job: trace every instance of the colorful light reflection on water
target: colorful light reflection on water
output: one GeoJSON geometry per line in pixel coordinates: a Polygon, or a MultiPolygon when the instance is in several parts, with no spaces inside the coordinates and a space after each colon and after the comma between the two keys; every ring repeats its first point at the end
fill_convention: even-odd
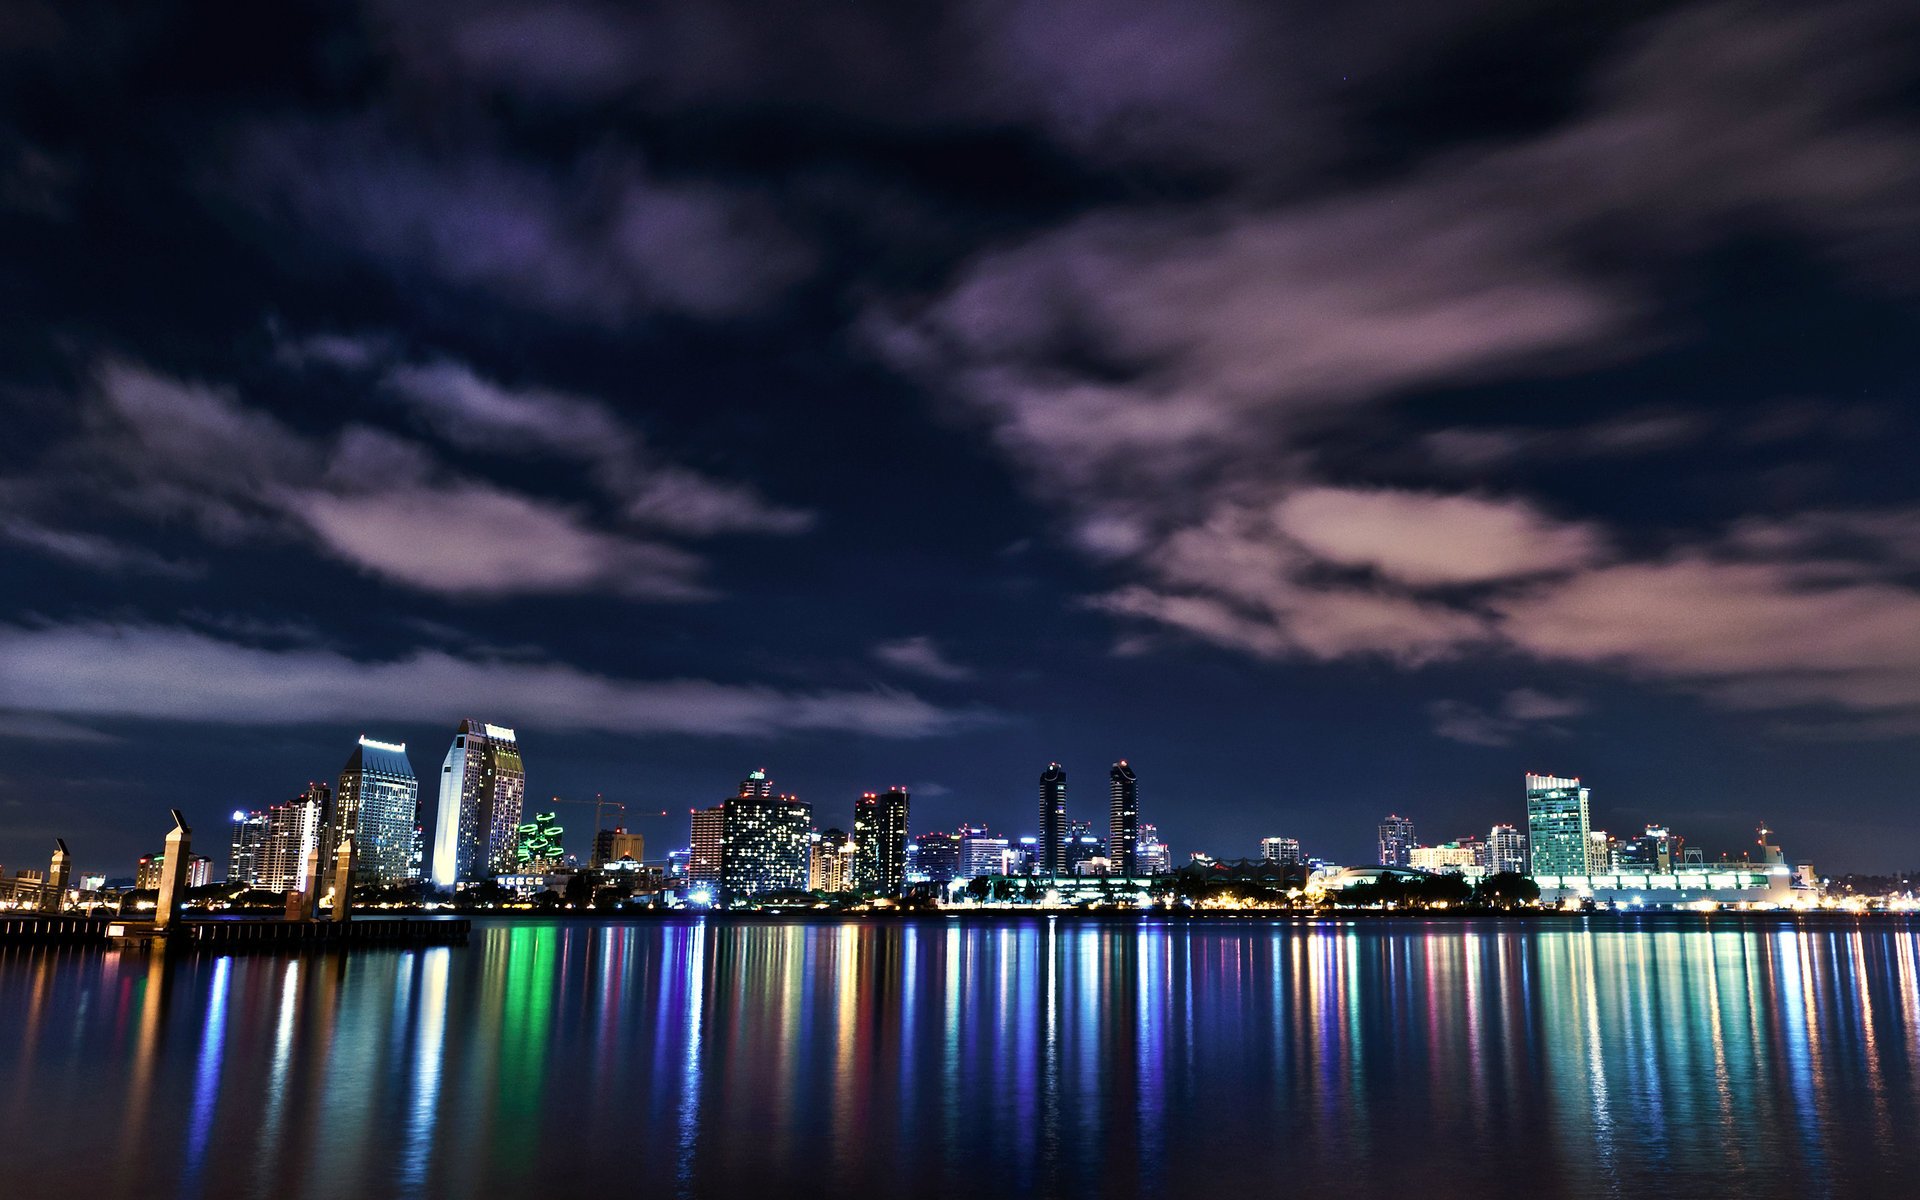
{"type": "Polygon", "coordinates": [[[813,924],[702,922],[482,925],[468,947],[285,959],[17,949],[0,952],[0,1189],[11,1195],[339,1197],[542,1194],[634,1188],[679,1195],[1176,1195],[1331,1188],[1349,1195],[1914,1195],[1920,1188],[1919,927],[1903,922],[1584,921],[1135,924],[1036,919],[813,924]]]}

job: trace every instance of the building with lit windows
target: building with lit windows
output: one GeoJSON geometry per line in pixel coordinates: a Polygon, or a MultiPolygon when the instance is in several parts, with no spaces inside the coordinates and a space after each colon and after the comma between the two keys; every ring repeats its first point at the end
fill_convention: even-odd
{"type": "Polygon", "coordinates": [[[340,774],[333,816],[321,853],[331,855],[344,837],[352,835],[355,852],[354,883],[363,885],[398,886],[419,882],[421,870],[421,832],[417,780],[406,755],[404,743],[388,743],[361,736],[340,774]]]}
{"type": "Polygon", "coordinates": [[[1485,844],[1485,865],[1489,873],[1527,873],[1528,869],[1526,836],[1511,824],[1497,824],[1492,826],[1485,844]]]}
{"type": "Polygon", "coordinates": [[[1166,874],[1171,872],[1171,851],[1160,839],[1155,824],[1143,822],[1138,849],[1140,857],[1139,874],[1149,876],[1166,874]]]}
{"type": "Polygon", "coordinates": [[[856,803],[853,839],[857,849],[856,890],[882,897],[897,897],[904,891],[907,869],[909,794],[905,788],[896,787],[879,794],[865,793],[856,803]]]}
{"type": "Polygon", "coordinates": [[[332,797],[330,788],[325,783],[310,783],[307,790],[290,802],[269,806],[266,837],[262,846],[259,887],[271,891],[283,892],[308,889],[310,882],[305,875],[309,851],[319,848],[330,813],[332,797]]]}
{"type": "Polygon", "coordinates": [[[853,891],[856,848],[845,832],[836,828],[830,828],[823,833],[813,836],[810,846],[809,890],[830,893],[853,891]]]}
{"type": "Polygon", "coordinates": [[[692,815],[690,848],[686,873],[690,892],[706,891],[710,897],[717,897],[720,885],[724,834],[724,803],[709,808],[695,811],[692,815]]]}
{"type": "Polygon", "coordinates": [[[232,827],[227,882],[248,887],[260,887],[264,865],[264,854],[270,819],[266,812],[236,810],[232,815],[232,827]]]}
{"type": "Polygon", "coordinates": [[[1301,844],[1296,838],[1276,837],[1262,838],[1260,844],[1262,860],[1279,865],[1293,865],[1302,864],[1305,860],[1301,844]]]}
{"type": "MultiPolygon", "coordinates": [[[[719,900],[728,905],[771,892],[808,890],[812,819],[811,806],[791,796],[741,796],[727,799],[722,806],[721,870],[719,900]]],[[[904,869],[904,852],[899,860],[904,869]]]]}
{"type": "Polygon", "coordinates": [[[1378,826],[1378,864],[1386,867],[1409,868],[1411,864],[1411,852],[1417,844],[1414,824],[1411,819],[1397,815],[1389,815],[1378,826]]]}
{"type": "Polygon", "coordinates": [[[470,719],[463,720],[442,766],[431,880],[441,888],[482,880],[514,870],[514,858],[525,793],[525,772],[515,730],[470,719]]]}
{"type": "Polygon", "coordinates": [[[943,885],[961,877],[961,856],[962,838],[958,833],[930,832],[915,837],[914,842],[918,849],[918,871],[925,882],[943,885]]]}
{"type": "Polygon", "coordinates": [[[1480,869],[1479,854],[1475,846],[1453,841],[1434,846],[1416,846],[1409,853],[1409,865],[1411,869],[1435,873],[1465,874],[1480,869]]]}
{"type": "Polygon", "coordinates": [[[622,826],[596,831],[591,865],[596,869],[625,860],[639,863],[644,861],[644,836],[638,832],[630,833],[622,826]]]}
{"type": "Polygon", "coordinates": [[[774,795],[774,785],[764,767],[753,771],[741,782],[737,795],[744,797],[768,798],[774,795]]]}
{"type": "Polygon", "coordinates": [[[1033,873],[1043,875],[1070,875],[1068,859],[1066,803],[1067,779],[1064,769],[1057,763],[1050,763],[1040,776],[1039,787],[1040,830],[1036,845],[1033,873]]]}
{"type": "Polygon", "coordinates": [[[1009,838],[991,835],[985,826],[966,826],[960,832],[960,877],[965,878],[1009,873],[1008,857],[1013,848],[1009,838]]]}
{"type": "Polygon", "coordinates": [[[1126,760],[1121,760],[1110,768],[1110,812],[1107,851],[1111,873],[1127,876],[1139,875],[1139,845],[1140,825],[1136,773],[1126,760]]]}
{"type": "Polygon", "coordinates": [[[1531,875],[1584,876],[1591,873],[1590,789],[1580,784],[1579,778],[1563,778],[1527,773],[1525,783],[1531,875]]]}

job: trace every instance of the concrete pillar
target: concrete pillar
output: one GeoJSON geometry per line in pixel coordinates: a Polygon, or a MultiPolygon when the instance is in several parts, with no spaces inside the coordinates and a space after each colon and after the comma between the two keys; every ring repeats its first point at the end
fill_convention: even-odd
{"type": "Polygon", "coordinates": [[[176,826],[165,838],[161,876],[154,922],[156,931],[168,931],[179,918],[187,890],[191,845],[191,833],[180,810],[170,810],[176,826]]]}
{"type": "Polygon", "coordinates": [[[318,899],[321,887],[320,868],[321,859],[319,846],[317,842],[307,850],[302,877],[305,883],[304,889],[293,894],[299,896],[299,907],[296,915],[291,898],[289,904],[289,920],[313,921],[317,918],[318,899]]]}
{"type": "Polygon", "coordinates": [[[349,920],[351,905],[351,891],[355,852],[354,842],[351,833],[341,839],[336,851],[333,878],[332,920],[338,922],[349,920]]]}
{"type": "Polygon", "coordinates": [[[43,911],[58,914],[64,910],[65,894],[69,885],[71,862],[67,846],[63,839],[56,839],[56,848],[52,857],[46,883],[41,895],[41,907],[43,911]]]}

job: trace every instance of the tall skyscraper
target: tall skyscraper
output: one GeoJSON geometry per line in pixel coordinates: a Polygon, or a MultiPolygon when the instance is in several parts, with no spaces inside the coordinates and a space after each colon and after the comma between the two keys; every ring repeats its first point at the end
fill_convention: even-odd
{"type": "Polygon", "coordinates": [[[856,848],[843,830],[831,828],[811,839],[808,890],[830,893],[853,891],[854,863],[856,848]]]}
{"type": "Polygon", "coordinates": [[[1035,873],[1042,875],[1065,875],[1070,873],[1068,858],[1066,805],[1067,777],[1061,765],[1056,762],[1048,765],[1039,778],[1040,808],[1040,830],[1036,853],[1035,873]]]}
{"type": "Polygon", "coordinates": [[[1380,823],[1378,831],[1378,861],[1381,866],[1410,868],[1411,852],[1417,843],[1413,821],[1409,818],[1390,814],[1380,823]]]}
{"type": "Polygon", "coordinates": [[[515,733],[511,728],[463,719],[442,767],[431,879],[439,887],[486,879],[495,874],[512,871],[525,791],[525,772],[515,733]]]}
{"type": "Polygon", "coordinates": [[[1107,849],[1111,873],[1130,877],[1140,874],[1139,852],[1139,812],[1136,774],[1125,759],[1113,764],[1110,773],[1110,816],[1107,849]]]}
{"type": "Polygon", "coordinates": [[[1491,873],[1527,873],[1526,837],[1512,824],[1496,824],[1491,828],[1486,844],[1486,868],[1491,873]]]}
{"type": "Polygon", "coordinates": [[[720,889],[724,831],[724,803],[710,808],[695,811],[692,815],[690,850],[687,868],[687,880],[690,891],[706,890],[710,899],[717,899],[720,889]]]}
{"type": "Polygon", "coordinates": [[[1527,773],[1525,779],[1531,871],[1535,875],[1583,876],[1588,874],[1591,830],[1589,809],[1590,789],[1581,785],[1578,778],[1563,778],[1527,773]]]}
{"type": "Polygon", "coordinates": [[[896,897],[902,894],[906,882],[909,796],[905,788],[896,787],[879,794],[866,793],[856,803],[854,837],[858,867],[857,890],[884,897],[896,897]]]}
{"type": "Polygon", "coordinates": [[[270,819],[266,812],[236,810],[232,815],[232,826],[228,880],[228,884],[262,887],[263,859],[270,819]]]}
{"type": "Polygon", "coordinates": [[[331,855],[345,836],[353,836],[356,858],[354,881],[358,884],[394,886],[416,883],[420,877],[421,835],[417,780],[405,753],[405,744],[376,741],[362,735],[340,774],[333,819],[322,852],[331,855]]]}
{"type": "Polygon", "coordinates": [[[260,857],[259,886],[271,891],[309,890],[312,882],[306,878],[307,853],[320,845],[330,815],[332,794],[327,784],[315,782],[291,802],[269,806],[267,813],[267,830],[260,857]]]}
{"type": "Polygon", "coordinates": [[[1301,865],[1305,860],[1300,842],[1296,839],[1284,837],[1268,837],[1261,840],[1261,856],[1264,861],[1278,865],[1301,865]]]}
{"type": "Polygon", "coordinates": [[[809,880],[812,814],[810,806],[791,796],[741,796],[727,799],[722,806],[722,829],[720,897],[723,903],[732,903],[770,892],[806,890],[809,880]]]}

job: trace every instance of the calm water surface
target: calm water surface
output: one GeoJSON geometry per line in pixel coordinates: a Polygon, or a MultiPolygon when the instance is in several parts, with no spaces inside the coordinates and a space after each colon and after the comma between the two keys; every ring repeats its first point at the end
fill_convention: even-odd
{"type": "Polygon", "coordinates": [[[468,947],[292,958],[0,949],[0,1195],[346,1197],[612,1195],[1291,1195],[1662,1196],[1920,1196],[1920,928],[1900,921],[1805,924],[1716,920],[1137,924],[1034,919],[829,924],[725,922],[478,925],[468,947]]]}

